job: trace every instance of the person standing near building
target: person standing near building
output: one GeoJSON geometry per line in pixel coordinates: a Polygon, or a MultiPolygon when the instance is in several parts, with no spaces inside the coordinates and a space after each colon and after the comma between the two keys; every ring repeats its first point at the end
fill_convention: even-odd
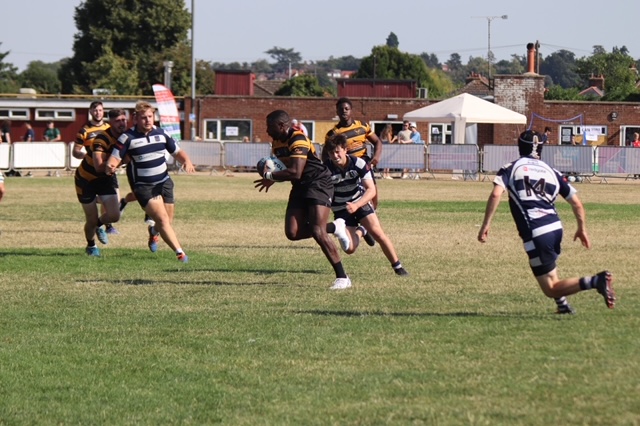
{"type": "Polygon", "coordinates": [[[302,122],[300,122],[296,119],[292,119],[291,122],[293,128],[302,132],[307,138],[309,137],[307,128],[306,127],[302,122]]]}
{"type": "Polygon", "coordinates": [[[86,153],[75,172],[74,181],[78,199],[82,206],[85,216],[84,234],[87,242],[86,253],[90,256],[100,256],[100,251],[94,242],[96,234],[101,243],[108,244],[108,236],[102,225],[116,222],[120,219],[118,182],[115,175],[107,172],[106,164],[111,150],[116,146],[117,140],[127,128],[127,118],[124,110],[114,109],[109,112],[110,125],[104,131],[99,131],[91,137],[91,145],[85,147],[86,153]],[[98,197],[102,206],[102,214],[99,215],[97,205],[98,197]]]}
{"type": "MultiPolygon", "coordinates": [[[[382,143],[378,136],[373,132],[369,124],[356,120],[352,116],[352,103],[350,99],[343,97],[336,102],[336,111],[339,121],[326,135],[325,141],[336,134],[343,134],[347,137],[348,143],[347,147],[348,154],[363,159],[374,169],[380,161],[382,150],[382,143]],[[371,159],[367,154],[366,143],[373,144],[373,156],[371,159]]],[[[377,191],[372,202],[375,210],[377,209],[378,201],[377,191]]],[[[327,156],[323,153],[323,160],[327,160],[327,156]]]]}
{"type": "Polygon", "coordinates": [[[61,141],[61,134],[59,129],[55,128],[54,124],[55,123],[51,120],[47,122],[47,127],[45,131],[43,136],[45,141],[50,142],[61,141]]]}
{"type": "Polygon", "coordinates": [[[563,179],[561,174],[539,159],[542,148],[539,135],[531,130],[521,133],[518,139],[519,159],[502,167],[494,180],[493,190],[488,200],[483,221],[477,239],[484,244],[488,238],[492,219],[498,207],[503,192],[508,191],[510,210],[528,256],[531,269],[541,289],[546,296],[556,300],[558,314],[570,314],[575,313],[565,298],[580,291],[595,289],[603,297],[607,307],[614,308],[616,299],[613,287],[613,275],[606,270],[591,276],[562,279],[558,277],[556,261],[560,253],[563,234],[563,227],[554,205],[556,199],[559,194],[571,205],[578,226],[573,239],[579,239],[584,247],[588,249],[592,246],[586,230],[585,210],[573,187],[563,179]]]}
{"type": "Polygon", "coordinates": [[[336,278],[331,289],[338,290],[349,288],[352,284],[344,269],[337,247],[326,231],[334,189],[329,170],[317,157],[312,143],[302,132],[293,128],[288,113],[282,110],[275,110],[266,116],[267,132],[272,139],[272,153],[288,167],[283,171],[259,171],[264,178],[254,181],[255,187],[266,192],[277,181],[291,181],[291,189],[285,215],[285,236],[292,241],[313,238],[320,247],[333,268],[336,278]]]}
{"type": "Polygon", "coordinates": [[[544,130],[543,134],[541,138],[541,143],[545,144],[549,144],[551,143],[549,139],[549,138],[551,135],[551,128],[547,126],[547,127],[544,128],[544,130]]]}
{"type": "Polygon", "coordinates": [[[23,141],[27,142],[31,142],[35,141],[35,133],[30,123],[26,122],[24,123],[26,129],[25,133],[23,137],[23,141]]]}
{"type": "MultiPolygon", "coordinates": [[[[397,140],[397,136],[393,136],[393,128],[391,124],[386,124],[380,134],[380,139],[383,145],[386,144],[394,144],[397,140]]],[[[390,169],[386,167],[383,171],[382,178],[385,179],[393,179],[390,174],[390,169]]]]}
{"type": "Polygon", "coordinates": [[[168,172],[165,156],[165,150],[183,165],[184,172],[193,173],[195,169],[187,153],[180,148],[174,139],[163,130],[154,126],[155,108],[145,101],[138,101],[135,108],[135,126],[121,135],[107,162],[107,169],[109,174],[115,174],[117,168],[125,157],[130,158],[131,178],[131,188],[135,195],[138,202],[149,216],[155,223],[155,228],[164,241],[175,252],[177,260],[184,263],[188,262],[189,258],[183,250],[172,226],[175,211],[174,184],[168,172]]]}
{"type": "Polygon", "coordinates": [[[402,130],[398,132],[397,137],[397,142],[401,144],[405,144],[412,143],[411,138],[410,122],[405,120],[403,123],[402,130]]]}

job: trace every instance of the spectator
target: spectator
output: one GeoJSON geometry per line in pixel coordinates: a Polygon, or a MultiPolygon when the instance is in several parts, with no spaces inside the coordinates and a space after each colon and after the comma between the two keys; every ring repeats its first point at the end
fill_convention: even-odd
{"type": "Polygon", "coordinates": [[[4,120],[2,123],[1,127],[2,141],[4,143],[12,143],[10,132],[11,130],[10,125],[11,127],[11,122],[8,120],[4,120]]]}
{"type": "Polygon", "coordinates": [[[410,125],[409,121],[404,120],[403,124],[403,128],[397,135],[397,142],[401,144],[411,143],[411,134],[410,125]]]}
{"type": "Polygon", "coordinates": [[[254,138],[254,142],[257,143],[263,142],[262,141],[260,137],[261,136],[256,135],[254,138]]]}
{"type": "Polygon", "coordinates": [[[25,124],[26,131],[23,137],[23,141],[27,142],[31,142],[35,141],[35,133],[30,123],[26,122],[25,122],[24,126],[25,124]]]}
{"type": "Polygon", "coordinates": [[[412,142],[417,144],[421,144],[423,143],[420,132],[418,132],[416,123],[412,122],[411,122],[409,127],[410,129],[410,138],[412,142]]]}
{"type": "Polygon", "coordinates": [[[301,131],[307,138],[309,136],[308,133],[307,127],[296,119],[292,119],[291,122],[292,127],[296,130],[297,130],[301,131]]]}
{"type": "MultiPolygon", "coordinates": [[[[397,142],[397,137],[393,135],[393,129],[391,124],[386,124],[380,135],[380,138],[383,144],[389,144],[397,142]]],[[[392,179],[389,168],[384,168],[382,178],[385,179],[392,179]]]]}
{"type": "MultiPolygon", "coordinates": [[[[1,143],[7,143],[11,144],[12,142],[10,131],[11,122],[8,120],[4,120],[1,125],[0,129],[1,137],[1,143]]],[[[12,176],[21,177],[21,172],[12,169],[6,172],[6,176],[12,176]]]]}
{"type": "Polygon", "coordinates": [[[44,133],[44,137],[45,141],[51,142],[56,141],[61,141],[61,135],[60,130],[54,127],[54,122],[51,120],[47,122],[47,128],[44,133]]]}
{"type": "Polygon", "coordinates": [[[541,143],[545,143],[550,144],[549,138],[551,134],[551,128],[549,127],[545,127],[544,132],[541,138],[541,143]]]}
{"type": "MultiPolygon", "coordinates": [[[[633,146],[635,148],[640,148],[640,133],[636,132],[633,135],[633,139],[631,142],[631,146],[633,146]]],[[[640,178],[640,174],[634,174],[634,179],[638,179],[640,178]]]]}

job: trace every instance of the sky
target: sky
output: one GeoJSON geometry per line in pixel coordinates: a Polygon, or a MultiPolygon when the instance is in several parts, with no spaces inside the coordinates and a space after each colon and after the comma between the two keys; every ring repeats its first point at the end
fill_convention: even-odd
{"type": "MultiPolygon", "coordinates": [[[[442,63],[446,62],[452,53],[458,53],[465,64],[470,56],[486,58],[490,36],[491,49],[497,60],[510,59],[512,54],[526,55],[526,43],[539,41],[542,57],[562,49],[572,51],[577,58],[591,55],[594,45],[602,45],[609,53],[613,47],[626,46],[634,60],[640,58],[640,39],[638,35],[640,4],[633,0],[611,0],[604,2],[593,0],[540,0],[533,2],[506,0],[450,0],[446,1],[422,0],[362,0],[340,1],[282,0],[275,2],[264,0],[193,0],[195,4],[195,59],[213,62],[253,62],[260,59],[272,61],[266,51],[276,46],[298,52],[304,61],[315,61],[352,55],[357,58],[368,56],[373,46],[384,45],[391,31],[397,35],[401,51],[413,54],[436,54],[442,63]]],[[[0,26],[0,52],[11,51],[4,61],[14,64],[22,72],[31,61],[53,62],[73,55],[73,36],[77,31],[73,17],[80,0],[5,0],[12,2],[12,8],[5,8],[0,26]]],[[[192,0],[185,0],[185,7],[190,10],[192,0]]]]}

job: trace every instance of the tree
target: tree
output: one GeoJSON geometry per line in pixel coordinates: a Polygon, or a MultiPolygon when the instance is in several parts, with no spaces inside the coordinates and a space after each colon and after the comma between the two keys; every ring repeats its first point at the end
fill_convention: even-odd
{"type": "Polygon", "coordinates": [[[498,61],[495,65],[495,74],[519,75],[524,73],[526,65],[526,59],[522,56],[517,55],[513,54],[510,60],[504,60],[498,61]]]}
{"type": "MultiPolygon", "coordinates": [[[[138,80],[139,80],[136,63],[127,60],[113,54],[109,47],[105,47],[103,54],[93,62],[86,65],[85,70],[87,77],[92,88],[106,89],[110,93],[116,95],[141,95],[138,80]]],[[[83,90],[75,88],[80,92],[83,90]]]]}
{"type": "Polygon", "coordinates": [[[386,41],[386,46],[393,48],[398,48],[399,46],[399,42],[398,38],[395,33],[391,32],[387,38],[386,41]]]}
{"type": "Polygon", "coordinates": [[[280,88],[275,93],[276,96],[314,97],[321,97],[325,95],[325,92],[319,84],[318,79],[310,75],[304,75],[292,78],[284,82],[280,88]]]}
{"type": "Polygon", "coordinates": [[[76,7],[74,19],[78,30],[74,37],[74,54],[61,70],[60,75],[65,93],[71,92],[75,86],[77,91],[90,92],[92,84],[85,68],[94,62],[104,54],[104,48],[108,48],[114,56],[135,65],[141,85],[140,89],[146,94],[152,94],[151,85],[162,80],[162,73],[158,71],[158,64],[153,61],[154,54],[160,53],[187,39],[187,31],[190,26],[190,16],[184,5],[184,0],[85,0],[76,7]]]}
{"type": "Polygon", "coordinates": [[[433,73],[428,68],[420,56],[401,52],[399,49],[386,46],[377,46],[372,49],[371,55],[362,59],[361,66],[353,78],[374,78],[389,79],[416,80],[419,87],[427,87],[430,94],[436,97],[446,94],[448,89],[437,83],[433,73]]]}
{"type": "Polygon", "coordinates": [[[23,72],[19,74],[19,78],[22,87],[35,89],[38,93],[49,94],[56,94],[61,92],[61,83],[58,77],[58,71],[61,66],[61,62],[49,63],[45,63],[41,61],[31,61],[23,72]]]}
{"type": "Polygon", "coordinates": [[[551,85],[545,93],[545,100],[585,100],[579,94],[580,90],[574,87],[570,88],[564,88],[559,85],[551,85]]]}
{"type": "Polygon", "coordinates": [[[576,59],[574,53],[566,50],[559,50],[544,58],[540,64],[540,74],[549,76],[552,80],[554,84],[566,89],[574,87],[581,87],[583,79],[578,73],[576,59]]]}
{"type": "Polygon", "coordinates": [[[622,101],[637,93],[636,85],[637,77],[634,59],[628,55],[626,47],[620,49],[614,48],[613,53],[608,53],[599,46],[595,46],[593,56],[586,58],[582,58],[577,61],[577,68],[579,73],[586,79],[593,75],[597,76],[602,75],[605,79],[605,94],[602,100],[609,101],[622,101]]]}
{"type": "MultiPolygon", "coordinates": [[[[0,93],[18,93],[20,86],[18,82],[17,68],[12,63],[4,62],[4,59],[9,55],[10,51],[5,52],[0,52],[0,93]]],[[[2,44],[0,41],[0,45],[2,44]]]]}
{"type": "MultiPolygon", "coordinates": [[[[171,48],[153,55],[151,62],[157,64],[155,72],[158,76],[156,82],[164,82],[164,62],[169,61],[173,62],[171,81],[171,89],[175,96],[187,96],[191,94],[191,46],[190,42],[180,42],[171,48]]],[[[201,60],[196,62],[196,93],[203,95],[213,94],[215,87],[215,75],[211,63],[201,60]]]]}
{"type": "Polygon", "coordinates": [[[282,48],[276,46],[264,52],[269,54],[272,59],[274,59],[275,63],[273,67],[276,71],[284,74],[288,73],[289,66],[297,66],[301,61],[301,57],[300,53],[294,51],[293,48],[288,49],[282,48]]]}
{"type": "Polygon", "coordinates": [[[427,52],[423,52],[420,56],[429,68],[442,69],[442,65],[439,61],[437,55],[433,54],[428,54],[427,52]]]}

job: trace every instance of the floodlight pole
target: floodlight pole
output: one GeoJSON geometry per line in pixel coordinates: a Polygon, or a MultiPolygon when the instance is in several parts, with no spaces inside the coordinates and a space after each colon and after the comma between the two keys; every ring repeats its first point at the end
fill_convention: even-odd
{"type": "Polygon", "coordinates": [[[491,22],[495,19],[501,19],[505,20],[508,19],[508,15],[502,15],[498,16],[476,16],[472,18],[486,18],[488,25],[488,48],[487,53],[488,71],[488,75],[489,81],[491,78],[491,67],[492,63],[491,42],[491,22]]]}
{"type": "Polygon", "coordinates": [[[196,122],[197,118],[196,113],[196,70],[195,47],[194,34],[195,36],[195,0],[191,0],[191,48],[191,101],[190,116],[186,118],[190,121],[191,127],[191,140],[195,141],[197,136],[196,133],[196,122]],[[193,120],[190,119],[193,115],[193,120]]]}

